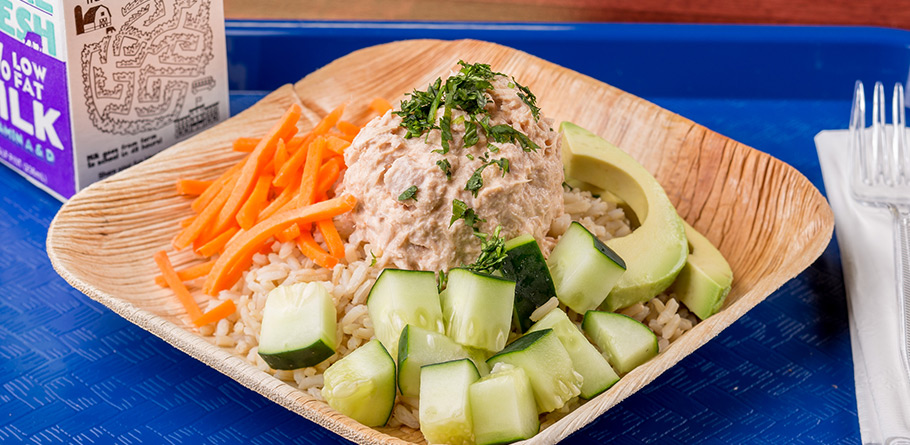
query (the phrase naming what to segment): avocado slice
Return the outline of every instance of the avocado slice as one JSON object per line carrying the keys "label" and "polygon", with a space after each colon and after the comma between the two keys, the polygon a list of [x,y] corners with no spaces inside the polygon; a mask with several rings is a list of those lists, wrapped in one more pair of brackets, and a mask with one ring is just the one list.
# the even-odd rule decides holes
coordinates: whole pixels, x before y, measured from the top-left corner
{"label": "avocado slice", "polygon": [[670,286],[686,262],[688,246],[682,221],[660,184],[644,167],[616,146],[594,134],[570,122],[563,122],[561,126],[563,162],[567,176],[592,185],[597,188],[609,191],[628,204],[635,214],[640,224],[631,234],[610,240],[604,243],[626,261],[627,269],[601,306],[602,310],[611,311],[649,300]]}
{"label": "avocado slice", "polygon": [[725,258],[711,242],[683,220],[689,247],[689,253],[686,264],[681,271],[672,287],[678,299],[692,312],[703,320],[718,311],[722,306],[727,295],[730,291],[733,278],[732,270]]}

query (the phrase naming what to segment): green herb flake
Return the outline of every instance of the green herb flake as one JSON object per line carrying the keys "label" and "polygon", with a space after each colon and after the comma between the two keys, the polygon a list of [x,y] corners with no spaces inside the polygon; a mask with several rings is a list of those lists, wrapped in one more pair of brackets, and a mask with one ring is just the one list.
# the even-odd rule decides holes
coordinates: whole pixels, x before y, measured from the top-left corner
{"label": "green herb flake", "polygon": [[370,266],[368,267],[372,267],[375,266],[377,262],[377,258],[372,250],[370,250],[371,260]]}
{"label": "green herb flake", "polygon": [[398,197],[398,201],[405,201],[411,199],[417,201],[416,195],[418,191],[418,187],[416,185],[412,185],[403,191]]}
{"label": "green herb flake", "polygon": [[536,122],[539,120],[539,113],[540,109],[536,104],[536,96],[532,93],[528,87],[524,86],[517,82],[513,76],[512,80],[518,89],[517,95],[529,108]]}
{"label": "green herb flake", "polygon": [[451,179],[452,174],[451,169],[451,165],[448,159],[436,160],[436,164],[440,169],[445,174],[447,179]]}
{"label": "green herb flake", "polygon": [[476,225],[486,220],[479,217],[472,208],[468,207],[466,203],[457,199],[453,199],[453,214],[449,226],[450,226],[460,219],[464,219],[465,225],[472,228],[472,229],[476,234],[477,230]]}
{"label": "green herb flake", "polygon": [[474,234],[482,240],[481,247],[481,252],[475,262],[466,266],[470,270],[481,273],[492,273],[501,268],[503,262],[507,256],[505,246],[505,239],[500,236],[502,225],[497,226],[492,235],[476,232]]}

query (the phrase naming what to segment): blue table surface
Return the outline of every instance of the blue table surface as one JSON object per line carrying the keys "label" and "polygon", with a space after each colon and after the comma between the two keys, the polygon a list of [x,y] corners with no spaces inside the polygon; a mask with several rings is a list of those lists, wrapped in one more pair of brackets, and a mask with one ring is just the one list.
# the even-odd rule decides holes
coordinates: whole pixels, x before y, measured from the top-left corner
{"label": "blue table surface", "polygon": [[[346,441],[251,391],[128,322],[71,287],[54,272],[45,253],[46,228],[61,205],[6,167],[0,167],[0,442],[71,443],[342,443]],[[817,261],[718,336],[637,393],[567,439],[566,443],[614,442],[619,443],[859,443],[859,436],[845,296],[839,253],[834,241]],[[618,77],[621,85],[662,106],[791,164],[822,189],[821,175],[812,137],[820,130],[845,127],[850,106],[848,82],[845,93],[724,95],[703,89],[678,95]],[[604,26],[600,34],[645,42],[703,33],[703,28]],[[235,91],[232,97],[232,114],[252,104],[262,93]],[[819,51],[844,43],[822,39],[831,30],[807,31],[800,42],[817,40]],[[706,41],[723,42],[741,34],[712,28]],[[229,26],[229,36],[238,45],[244,42],[241,33]],[[860,30],[853,38],[876,36],[881,30]],[[885,32],[888,37],[910,43],[910,36]],[[894,69],[906,76],[906,56]],[[758,32],[779,37],[792,29]],[[880,72],[867,72],[855,77],[878,76]],[[648,29],[665,33],[651,38]],[[289,73],[297,79],[306,73]],[[250,85],[233,85],[248,91]],[[865,43],[875,46],[876,37]]]}

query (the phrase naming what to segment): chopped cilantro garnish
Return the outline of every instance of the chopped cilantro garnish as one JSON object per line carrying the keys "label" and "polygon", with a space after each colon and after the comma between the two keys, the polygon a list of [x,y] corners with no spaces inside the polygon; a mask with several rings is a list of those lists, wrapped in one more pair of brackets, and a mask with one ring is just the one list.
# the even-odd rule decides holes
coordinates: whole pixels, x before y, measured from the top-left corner
{"label": "chopped cilantro garnish", "polygon": [[464,189],[470,191],[475,198],[478,192],[483,187],[484,181],[483,183],[482,172],[487,166],[494,165],[499,166],[503,176],[509,171],[509,160],[505,158],[498,159],[486,162],[476,169],[468,180]]}
{"label": "chopped cilantro garnish", "polygon": [[468,227],[471,227],[474,232],[477,232],[476,224],[486,221],[477,215],[473,209],[468,207],[466,203],[457,199],[453,199],[453,214],[449,226],[450,226],[460,219],[464,219],[465,223]]}
{"label": "chopped cilantro garnish", "polygon": [[518,89],[517,95],[530,109],[535,121],[539,120],[539,113],[540,109],[536,104],[536,96],[532,93],[528,87],[524,86],[517,82],[513,76],[512,80],[514,84]]}
{"label": "chopped cilantro garnish", "polygon": [[377,262],[377,258],[372,250],[370,250],[371,260],[370,267],[371,267],[375,266]]}
{"label": "chopped cilantro garnish", "polygon": [[452,172],[451,171],[451,165],[448,159],[436,160],[436,164],[442,171],[446,176],[447,179],[451,179]]}
{"label": "chopped cilantro garnish", "polygon": [[507,256],[505,246],[505,240],[500,234],[502,227],[498,225],[492,235],[476,232],[474,234],[482,240],[480,254],[475,262],[466,266],[470,270],[477,272],[488,273],[494,272],[501,267],[501,265]]}
{"label": "chopped cilantro garnish", "polygon": [[412,185],[403,191],[398,197],[398,201],[405,201],[411,199],[417,200],[416,195],[418,191],[418,187],[416,185]]}

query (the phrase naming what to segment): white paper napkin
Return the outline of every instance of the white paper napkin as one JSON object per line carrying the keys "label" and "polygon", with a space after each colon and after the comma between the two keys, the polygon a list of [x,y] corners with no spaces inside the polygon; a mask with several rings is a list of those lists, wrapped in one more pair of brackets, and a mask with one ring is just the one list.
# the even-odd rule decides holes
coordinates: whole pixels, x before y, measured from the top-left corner
{"label": "white paper napkin", "polygon": [[835,231],[841,254],[848,305],[848,311],[861,439],[864,444],[910,444],[910,381],[902,365],[899,340],[899,305],[896,286],[896,269],[892,215],[887,209],[868,206],[855,201],[850,194],[850,181],[851,157],[849,150],[849,134],[847,130],[821,131],[815,138],[816,145],[828,199],[835,216]]}

